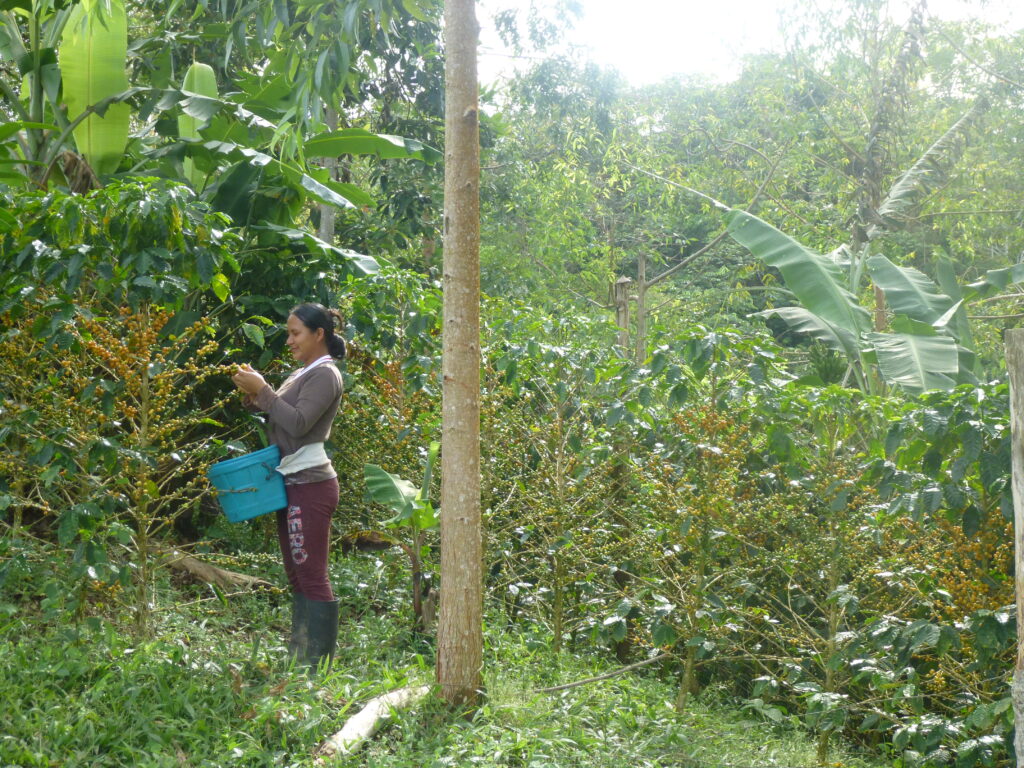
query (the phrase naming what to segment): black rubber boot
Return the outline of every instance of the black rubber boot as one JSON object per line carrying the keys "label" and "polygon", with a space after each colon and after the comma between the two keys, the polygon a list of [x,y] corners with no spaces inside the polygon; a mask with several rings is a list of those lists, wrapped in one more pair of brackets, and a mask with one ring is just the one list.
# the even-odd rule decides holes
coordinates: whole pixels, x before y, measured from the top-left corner
{"label": "black rubber boot", "polygon": [[299,657],[300,661],[308,665],[314,673],[322,663],[324,671],[328,670],[335,654],[339,621],[339,600],[329,601],[317,601],[307,600],[306,616],[307,642],[304,656]]}
{"label": "black rubber boot", "polygon": [[300,663],[304,661],[308,644],[308,627],[307,620],[309,601],[303,594],[293,593],[292,602],[291,633],[288,644],[288,650],[289,656],[297,659]]}

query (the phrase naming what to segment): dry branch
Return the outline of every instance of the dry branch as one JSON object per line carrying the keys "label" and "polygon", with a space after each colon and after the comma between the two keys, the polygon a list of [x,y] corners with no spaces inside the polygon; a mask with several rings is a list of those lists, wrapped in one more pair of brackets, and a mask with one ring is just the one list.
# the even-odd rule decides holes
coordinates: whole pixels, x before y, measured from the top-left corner
{"label": "dry branch", "polygon": [[426,696],[430,690],[429,686],[410,686],[387,693],[373,699],[345,723],[342,729],[327,739],[317,750],[318,757],[317,765],[325,765],[325,758],[345,757],[352,754],[357,750],[378,731],[396,710],[413,705]]}
{"label": "dry branch", "polygon": [[573,688],[611,678],[632,670],[646,666],[671,657],[670,653],[663,653],[651,658],[635,663],[601,675],[580,680],[574,682],[546,688],[533,689],[534,693],[547,693],[556,692]]}

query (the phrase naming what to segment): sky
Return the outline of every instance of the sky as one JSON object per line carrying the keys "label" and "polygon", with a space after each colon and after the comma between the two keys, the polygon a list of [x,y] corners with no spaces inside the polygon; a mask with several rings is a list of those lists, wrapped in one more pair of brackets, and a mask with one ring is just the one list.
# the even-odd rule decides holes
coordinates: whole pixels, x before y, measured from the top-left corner
{"label": "sky", "polygon": [[[583,12],[568,40],[584,50],[584,58],[617,68],[632,85],[645,85],[677,75],[704,76],[721,82],[738,76],[743,55],[785,50],[779,19],[788,10],[792,16],[793,0],[578,0]],[[506,8],[526,9],[533,3],[548,9],[555,0],[478,0],[477,12],[482,31],[479,58],[480,80],[490,84],[529,60],[512,58],[493,28],[492,14]],[[973,0],[929,0],[928,11],[942,18],[960,18],[983,15],[991,24],[1013,29],[1024,27],[1024,2],[1013,0]],[[905,16],[909,0],[891,0],[894,15]],[[844,0],[817,0],[821,7],[839,6]]]}

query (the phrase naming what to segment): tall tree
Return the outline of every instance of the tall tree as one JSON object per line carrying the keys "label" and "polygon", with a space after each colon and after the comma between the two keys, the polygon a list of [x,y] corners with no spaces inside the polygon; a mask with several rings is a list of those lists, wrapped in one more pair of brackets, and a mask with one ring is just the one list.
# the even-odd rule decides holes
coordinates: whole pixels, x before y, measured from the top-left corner
{"label": "tall tree", "polygon": [[476,50],[478,31],[473,0],[445,0],[446,53],[444,231],[443,283],[444,287],[441,528],[441,594],[438,633],[437,678],[443,697],[453,704],[474,704],[482,686],[482,550],[480,500],[479,392],[480,388],[479,187],[480,163]]}

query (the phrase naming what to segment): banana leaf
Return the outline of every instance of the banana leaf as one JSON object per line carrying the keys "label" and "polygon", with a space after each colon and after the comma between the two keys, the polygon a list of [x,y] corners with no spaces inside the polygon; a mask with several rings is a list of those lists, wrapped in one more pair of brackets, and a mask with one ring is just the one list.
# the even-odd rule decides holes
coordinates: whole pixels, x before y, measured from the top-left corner
{"label": "banana leaf", "polygon": [[869,333],[865,336],[874,349],[882,376],[889,383],[899,386],[911,394],[919,394],[933,389],[949,390],[955,387],[961,369],[959,359],[959,348],[955,340],[948,336],[926,336],[902,333],[892,334]]}
{"label": "banana leaf", "polygon": [[965,114],[952,125],[893,185],[876,211],[881,222],[869,228],[868,237],[872,239],[903,226],[909,216],[920,204],[924,196],[947,177],[948,170],[962,155],[966,142],[966,137],[976,117],[989,107],[985,98],[978,98]]}
{"label": "banana leaf", "polygon": [[1012,284],[1024,282],[1024,263],[1019,263],[1010,267],[986,271],[985,277],[981,280],[970,284],[966,286],[965,298],[969,299],[990,297]]}
{"label": "banana leaf", "polygon": [[[217,98],[218,92],[215,72],[209,65],[194,61],[185,74],[182,89],[185,93]],[[178,118],[179,136],[184,139],[200,139],[200,130],[209,122],[184,111]],[[206,173],[196,168],[192,158],[186,158],[184,162],[184,174],[195,190],[201,191],[207,177]]]}
{"label": "banana leaf", "polygon": [[870,329],[870,314],[856,302],[855,296],[841,284],[842,274],[838,265],[832,260],[807,248],[769,224],[746,212],[734,209],[728,215],[728,231],[731,236],[769,266],[779,269],[787,286],[810,313],[857,336]]}
{"label": "banana leaf", "polygon": [[397,517],[411,516],[413,505],[419,495],[419,490],[410,482],[396,475],[387,472],[380,467],[372,464],[364,464],[364,477],[369,498],[373,501],[388,507],[395,512]]}
{"label": "banana leaf", "polygon": [[764,317],[776,316],[783,320],[794,331],[808,336],[819,341],[829,348],[846,356],[849,363],[853,364],[860,360],[860,348],[857,336],[845,329],[837,326],[801,307],[791,306],[765,310],[754,314]]}
{"label": "banana leaf", "polygon": [[[953,265],[949,258],[943,256],[937,259],[935,268],[937,282],[943,292],[957,302],[956,309],[952,311],[952,317],[946,325],[950,330],[961,346],[969,350],[973,350],[975,346],[972,329],[967,315],[965,301],[966,297],[960,285]],[[963,354],[960,366],[963,367]],[[948,315],[952,310],[947,310]],[[980,373],[979,369],[974,373]]]}
{"label": "banana leaf", "polygon": [[918,270],[911,267],[898,267],[883,255],[872,255],[868,260],[869,274],[876,285],[882,289],[890,309],[897,314],[902,314],[924,323],[933,324],[954,305],[955,301],[941,292],[934,282]]}
{"label": "banana leaf", "polygon": [[[72,120],[103,100],[127,90],[128,84],[125,68],[127,49],[127,18],[122,0],[83,0],[72,11],[64,30],[59,52],[60,67],[63,80],[63,93],[68,109],[68,119]],[[129,138],[130,107],[123,102],[111,103],[103,115],[89,114],[75,129],[73,133],[78,150],[98,175],[114,173],[120,164]]]}
{"label": "banana leaf", "polygon": [[376,465],[366,464],[364,468],[364,477],[368,495],[371,500],[389,507],[397,514],[393,517],[383,522],[390,527],[406,524],[422,530],[437,527],[439,517],[426,497],[427,490],[418,489],[408,481],[385,471]]}
{"label": "banana leaf", "polygon": [[377,134],[361,129],[344,129],[337,131],[318,135],[305,142],[303,146],[304,153],[307,158],[336,157],[346,154],[366,154],[375,155],[383,159],[415,158],[431,164],[441,159],[441,152],[414,139],[384,134]]}

